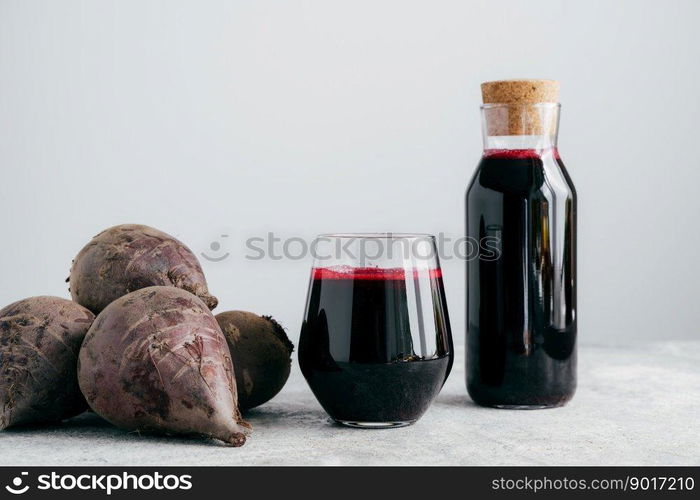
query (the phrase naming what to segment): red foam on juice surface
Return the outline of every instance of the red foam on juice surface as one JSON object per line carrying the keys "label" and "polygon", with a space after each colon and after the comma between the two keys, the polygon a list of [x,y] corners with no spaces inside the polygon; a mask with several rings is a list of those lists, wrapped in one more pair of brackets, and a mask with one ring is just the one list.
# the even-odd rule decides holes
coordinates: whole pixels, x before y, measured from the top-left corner
{"label": "red foam on juice surface", "polygon": [[556,159],[560,159],[559,153],[557,148],[548,148],[546,149],[488,149],[483,152],[483,157],[488,158],[520,159],[538,159],[547,156],[551,156]]}
{"label": "red foam on juice surface", "polygon": [[317,280],[381,280],[385,281],[396,280],[405,280],[407,273],[415,278],[428,275],[431,278],[438,278],[442,277],[441,269],[417,269],[391,268],[349,267],[351,266],[338,266],[326,268],[312,268],[312,279]]}

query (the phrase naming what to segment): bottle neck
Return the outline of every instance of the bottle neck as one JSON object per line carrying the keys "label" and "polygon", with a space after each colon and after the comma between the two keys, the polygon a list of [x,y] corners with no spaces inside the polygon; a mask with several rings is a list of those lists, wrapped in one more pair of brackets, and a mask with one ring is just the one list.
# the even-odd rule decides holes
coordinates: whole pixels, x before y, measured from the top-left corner
{"label": "bottle neck", "polygon": [[486,104],[482,106],[482,125],[485,151],[504,150],[548,150],[557,148],[559,116],[560,105],[556,103],[538,103],[536,104]]}
{"label": "bottle neck", "polygon": [[557,137],[548,135],[530,135],[526,136],[484,136],[484,151],[503,150],[542,150],[555,149],[557,146]]}

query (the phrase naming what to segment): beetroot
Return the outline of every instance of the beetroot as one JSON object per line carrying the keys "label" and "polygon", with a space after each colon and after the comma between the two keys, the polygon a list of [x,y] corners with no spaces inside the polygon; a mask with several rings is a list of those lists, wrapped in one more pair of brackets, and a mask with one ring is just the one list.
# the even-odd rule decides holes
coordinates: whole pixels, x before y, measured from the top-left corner
{"label": "beetroot", "polygon": [[87,406],[78,386],[76,368],[80,345],[94,318],[90,311],[71,301],[56,297],[40,296],[17,301],[0,310],[0,429],[15,425],[57,421],[74,416],[85,410]]}
{"label": "beetroot", "polygon": [[247,311],[229,311],[218,314],[216,318],[227,340],[233,361],[238,391],[238,403],[242,411],[261,405],[274,397],[282,388],[290,375],[291,363],[291,355],[294,347],[281,325],[269,316],[261,316]]}
{"label": "beetroot", "polygon": [[80,387],[90,406],[95,412],[115,425],[124,429],[157,431],[168,434],[196,434],[217,438],[236,446],[242,445],[250,428],[242,419],[237,406],[237,393],[229,350],[220,328],[204,302],[189,292],[173,287],[155,286],[141,289],[115,300],[99,314],[85,338],[79,357],[78,376]]}
{"label": "beetroot", "polygon": [[178,240],[169,235],[151,227],[140,225],[125,224],[110,228],[95,236],[79,253],[74,259],[69,278],[71,295],[74,300],[97,314],[114,300],[133,291],[150,286],[159,285],[181,288],[198,296],[211,309],[216,307],[218,300],[209,294],[205,278],[198,260],[191,250]]}

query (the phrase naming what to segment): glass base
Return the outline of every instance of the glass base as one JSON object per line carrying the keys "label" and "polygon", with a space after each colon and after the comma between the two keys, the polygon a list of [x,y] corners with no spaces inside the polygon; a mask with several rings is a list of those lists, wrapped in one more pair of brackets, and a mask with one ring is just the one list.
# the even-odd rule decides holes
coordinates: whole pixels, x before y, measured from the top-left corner
{"label": "glass base", "polygon": [[550,404],[522,405],[504,405],[498,404],[488,405],[497,409],[520,410],[530,410],[549,409],[561,407],[565,405],[565,402],[562,403]]}
{"label": "glass base", "polygon": [[339,424],[354,428],[373,429],[379,429],[396,428],[409,426],[416,422],[416,420],[401,421],[381,422],[359,422],[355,421],[335,420]]}

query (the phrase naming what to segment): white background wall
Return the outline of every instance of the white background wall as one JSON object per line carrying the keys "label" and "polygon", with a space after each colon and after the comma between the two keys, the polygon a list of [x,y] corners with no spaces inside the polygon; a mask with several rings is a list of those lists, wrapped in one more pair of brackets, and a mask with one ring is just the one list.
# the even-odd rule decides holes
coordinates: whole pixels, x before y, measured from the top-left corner
{"label": "white background wall", "polygon": [[[698,145],[700,114],[700,2],[694,1],[352,1],[64,1],[0,0],[0,304],[39,293],[67,296],[66,278],[72,257],[97,231],[120,222],[151,224],[182,239],[199,254],[217,239],[232,256],[221,263],[203,262],[212,291],[221,298],[220,310],[239,308],[277,316],[297,340],[311,261],[245,261],[244,239],[272,231],[283,237],[342,231],[402,231],[463,233],[463,194],[481,153],[479,82],[492,79],[523,77],[557,78],[562,82],[561,152],[579,192],[579,305],[581,341],[591,343],[699,337],[700,156]],[[464,263],[443,262],[455,340],[462,342],[464,320]]]}

